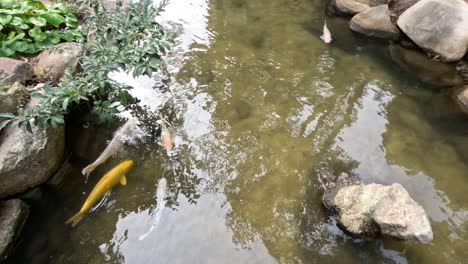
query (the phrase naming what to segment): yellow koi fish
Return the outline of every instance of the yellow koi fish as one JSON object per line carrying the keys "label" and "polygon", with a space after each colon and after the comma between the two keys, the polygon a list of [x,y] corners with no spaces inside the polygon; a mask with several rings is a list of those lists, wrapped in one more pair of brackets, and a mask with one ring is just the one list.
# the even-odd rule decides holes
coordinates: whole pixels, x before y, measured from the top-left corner
{"label": "yellow koi fish", "polygon": [[67,221],[66,220],[66,224],[72,224],[72,227],[76,226],[81,219],[88,210],[98,201],[114,186],[120,182],[122,185],[126,185],[126,178],[125,174],[132,168],[134,162],[131,160],[127,160],[122,162],[106,173],[96,185],[86,200],[79,212]]}

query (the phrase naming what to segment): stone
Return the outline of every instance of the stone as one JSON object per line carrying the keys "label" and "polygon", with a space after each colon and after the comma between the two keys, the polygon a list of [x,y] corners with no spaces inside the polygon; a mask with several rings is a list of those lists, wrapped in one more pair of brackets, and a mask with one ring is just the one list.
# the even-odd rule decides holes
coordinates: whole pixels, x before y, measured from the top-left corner
{"label": "stone", "polygon": [[404,70],[417,77],[422,81],[435,86],[443,87],[458,86],[463,84],[464,80],[454,65],[445,63],[428,58],[426,55],[417,50],[413,50],[404,48],[399,45],[390,45],[389,47],[391,58],[395,62]]}
{"label": "stone", "polygon": [[[18,106],[22,105],[26,100],[28,96],[27,90],[19,83],[14,83],[16,84],[0,86],[0,113],[16,113]],[[6,119],[1,117],[0,117],[0,122]]]}
{"label": "stone", "polygon": [[29,206],[21,200],[17,199],[11,199],[13,200],[0,201],[0,261],[4,261],[13,247],[17,238],[18,238],[21,232],[23,226],[29,214]]}
{"label": "stone", "polygon": [[[8,127],[4,130],[0,142],[0,198],[23,192],[48,180],[59,168],[64,154],[65,136],[64,127],[60,126],[54,129],[53,127],[41,128],[33,126],[33,134],[16,127]],[[38,101],[32,100],[26,107],[30,107]]]}
{"label": "stone", "polygon": [[462,0],[421,0],[409,8],[398,18],[397,23],[400,29],[412,40],[421,47],[438,55],[446,61],[450,62],[461,60],[467,51],[468,41],[468,4]]}
{"label": "stone", "polygon": [[388,186],[379,184],[371,184],[365,185],[361,184],[342,187],[330,191],[325,194],[323,202],[326,207],[334,210],[338,215],[339,222],[345,230],[353,235],[364,237],[373,237],[377,233],[397,238],[424,243],[429,243],[433,238],[432,228],[426,213],[422,207],[412,199],[406,190],[400,184],[396,183]]}
{"label": "stone", "polygon": [[336,2],[335,2],[337,10],[345,14],[355,15],[356,14],[364,11],[370,8],[370,6],[366,4],[353,0],[336,0]]}
{"label": "stone", "polygon": [[455,100],[457,104],[464,113],[468,114],[468,85],[466,85],[460,89],[459,88],[455,94]]}
{"label": "stone", "polygon": [[43,51],[36,57],[34,61],[35,71],[36,76],[42,81],[52,81],[58,83],[60,79],[68,68],[74,74],[78,69],[79,59],[83,52],[83,48],[80,44],[76,43],[61,43],[47,50]]}
{"label": "stone", "polygon": [[372,7],[362,12],[355,15],[350,21],[349,25],[352,30],[365,35],[374,37],[392,39],[398,39],[400,35],[399,30],[394,26],[390,20],[390,13],[387,5],[379,5],[381,6]]}
{"label": "stone", "polygon": [[398,18],[402,13],[415,4],[421,0],[391,0],[393,1],[389,1],[388,5],[389,7],[392,23],[396,24]]}
{"label": "stone", "polygon": [[2,57],[0,60],[0,84],[12,84],[16,82],[23,83],[23,84],[27,81],[32,80],[34,75],[34,71],[33,67],[29,64],[23,61],[6,58]]}

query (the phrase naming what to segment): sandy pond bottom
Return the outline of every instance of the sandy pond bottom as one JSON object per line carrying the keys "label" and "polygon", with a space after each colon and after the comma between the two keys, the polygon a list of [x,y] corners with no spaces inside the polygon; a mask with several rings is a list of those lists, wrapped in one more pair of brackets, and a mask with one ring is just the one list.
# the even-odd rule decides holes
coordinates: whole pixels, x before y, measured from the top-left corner
{"label": "sandy pond bottom", "polygon": [[[414,79],[390,61],[387,44],[373,42],[352,34],[347,28],[345,18],[330,18],[328,23],[335,42],[326,46],[319,38],[324,16],[322,1],[291,0],[245,1],[241,0],[207,1],[202,0],[178,1],[173,0],[160,20],[176,32],[176,44],[167,58],[166,85],[144,77],[135,81],[119,73],[116,77],[135,86],[133,93],[153,110],[162,114],[176,132],[176,148],[169,154],[151,139],[128,146],[97,169],[85,185],[80,169],[95,159],[104,148],[119,124],[97,126],[78,119],[68,131],[71,139],[71,166],[60,184],[42,187],[43,199],[35,204],[24,234],[9,263],[345,263],[464,263],[468,258],[467,220],[468,216],[467,119],[453,108],[448,90],[437,89]],[[426,210],[433,226],[434,242],[424,245],[389,239],[366,242],[349,237],[336,226],[336,220],[323,209],[320,200],[323,188],[343,172],[357,176],[364,182],[401,183]],[[73,229],[64,224],[81,206],[94,185],[104,173],[124,159],[133,159],[136,165],[127,176],[127,186],[118,186]],[[154,215],[156,183],[162,176],[168,179],[168,201],[157,229],[141,242],[137,238],[147,231]]]}

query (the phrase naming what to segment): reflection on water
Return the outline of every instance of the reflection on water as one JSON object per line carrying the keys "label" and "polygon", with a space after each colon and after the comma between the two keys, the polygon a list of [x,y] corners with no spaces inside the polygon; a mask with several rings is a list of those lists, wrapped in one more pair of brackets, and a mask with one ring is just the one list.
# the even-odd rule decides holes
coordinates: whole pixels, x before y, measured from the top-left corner
{"label": "reflection on water", "polygon": [[[171,1],[160,22],[176,30],[176,44],[166,59],[166,70],[153,78],[133,79],[121,71],[112,77],[135,87],[132,91],[150,110],[162,114],[174,129],[177,147],[168,154],[152,137],[130,146],[97,169],[88,184],[84,184],[80,169],[99,155],[119,124],[82,126],[84,119],[70,125],[69,135],[77,139],[70,160],[73,168],[60,185],[46,187],[44,201],[37,204],[23,239],[10,263],[311,263],[328,262],[412,263],[460,263],[466,260],[468,204],[463,191],[468,189],[466,119],[451,107],[448,93],[417,81],[392,63],[385,43],[376,44],[351,34],[346,28],[346,19],[332,18],[327,20],[335,40],[332,45],[326,45],[319,39],[325,6],[321,1],[291,0],[258,1],[220,0]],[[321,207],[321,193],[343,173],[366,182],[401,183],[427,211],[434,229],[434,241],[427,246],[385,238],[370,242],[351,238],[337,227],[336,219]],[[126,186],[118,186],[73,230],[62,223],[78,209],[100,176],[124,158],[136,160],[135,168],[128,174]],[[156,183],[163,177],[168,179],[167,206],[156,229],[143,242],[137,239],[150,228],[154,216]]]}

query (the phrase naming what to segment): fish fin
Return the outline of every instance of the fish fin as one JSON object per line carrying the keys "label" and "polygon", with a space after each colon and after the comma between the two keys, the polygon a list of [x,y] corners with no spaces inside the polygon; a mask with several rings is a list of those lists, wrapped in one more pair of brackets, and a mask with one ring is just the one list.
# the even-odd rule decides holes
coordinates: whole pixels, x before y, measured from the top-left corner
{"label": "fish fin", "polygon": [[78,213],[65,222],[65,224],[72,224],[72,227],[75,227],[80,221],[84,215],[84,212],[80,212]]}
{"label": "fish fin", "polygon": [[85,174],[87,180],[88,177],[95,168],[94,164],[90,164],[81,171],[84,176]]}
{"label": "fish fin", "polygon": [[121,179],[120,177],[120,182],[122,185],[126,185],[126,176],[124,175],[122,175]]}

